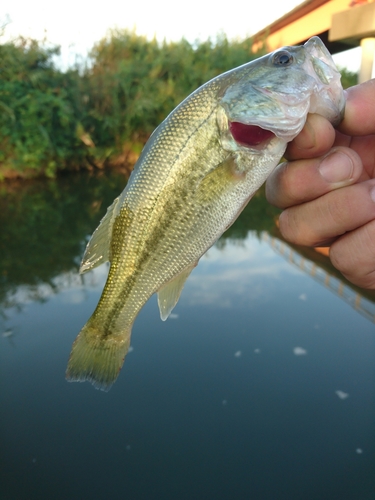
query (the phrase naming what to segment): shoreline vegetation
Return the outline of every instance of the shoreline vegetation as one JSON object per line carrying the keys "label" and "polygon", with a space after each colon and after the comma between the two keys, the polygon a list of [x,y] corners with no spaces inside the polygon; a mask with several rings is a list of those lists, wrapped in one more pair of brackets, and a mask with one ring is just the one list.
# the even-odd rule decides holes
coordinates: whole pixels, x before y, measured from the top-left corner
{"label": "shoreline vegetation", "polygon": [[[159,42],[126,30],[114,30],[93,46],[86,63],[64,71],[57,68],[54,59],[59,53],[59,47],[49,47],[47,43],[23,38],[0,45],[0,181],[17,178],[54,177],[61,172],[110,168],[119,169],[128,176],[150,134],[183,99],[202,84],[221,73],[258,57],[252,54],[252,40],[230,41],[222,34],[215,41],[209,40],[192,44],[183,39],[178,42]],[[347,87],[356,83],[357,75],[343,70],[343,86]]]}

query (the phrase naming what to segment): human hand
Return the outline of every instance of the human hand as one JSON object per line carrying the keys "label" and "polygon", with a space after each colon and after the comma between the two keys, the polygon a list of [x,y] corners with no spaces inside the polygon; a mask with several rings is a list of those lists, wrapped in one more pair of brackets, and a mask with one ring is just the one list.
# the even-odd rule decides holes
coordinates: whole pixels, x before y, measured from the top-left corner
{"label": "human hand", "polygon": [[308,246],[330,246],[330,258],[333,264],[351,282],[363,288],[375,289],[375,79],[347,89],[347,102],[344,119],[336,131],[326,119],[318,115],[310,115],[303,130],[289,145],[285,156],[288,161],[279,165],[266,182],[266,197],[271,204],[284,209],[279,219],[280,229],[285,239],[293,243]]}

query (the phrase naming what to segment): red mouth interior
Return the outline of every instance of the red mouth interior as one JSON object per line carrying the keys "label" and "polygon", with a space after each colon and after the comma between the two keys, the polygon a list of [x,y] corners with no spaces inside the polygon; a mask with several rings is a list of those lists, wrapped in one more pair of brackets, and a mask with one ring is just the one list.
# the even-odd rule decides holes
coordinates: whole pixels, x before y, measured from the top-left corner
{"label": "red mouth interior", "polygon": [[229,128],[232,135],[235,141],[240,144],[247,146],[256,146],[269,139],[274,136],[273,132],[266,130],[254,125],[248,125],[238,122],[229,122]]}

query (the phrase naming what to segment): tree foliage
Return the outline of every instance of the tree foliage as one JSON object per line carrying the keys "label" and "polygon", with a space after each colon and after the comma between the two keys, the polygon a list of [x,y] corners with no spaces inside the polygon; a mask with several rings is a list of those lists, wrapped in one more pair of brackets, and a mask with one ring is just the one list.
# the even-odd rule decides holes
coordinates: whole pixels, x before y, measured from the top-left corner
{"label": "tree foliage", "polygon": [[46,48],[45,44],[21,38],[15,42],[0,44],[0,177],[13,172],[27,176],[44,175],[52,177],[60,170],[91,165],[101,166],[126,159],[130,152],[138,154],[149,134],[183,98],[204,82],[225,70],[248,61],[252,57],[250,41],[229,43],[225,37],[192,45],[185,40],[171,43],[159,43],[128,31],[114,31],[93,47],[87,67],[62,72],[54,66],[54,57],[60,52],[58,47]]}
{"label": "tree foliage", "polygon": [[[43,42],[21,38],[11,43],[0,44],[0,178],[16,174],[26,177],[40,175],[52,177],[60,170],[96,166],[117,165],[133,163],[150,134],[178,103],[195,89],[218,74],[249,61],[255,57],[251,50],[251,40],[229,42],[224,35],[212,40],[191,44],[183,39],[178,42],[161,43],[138,35],[134,32],[113,30],[93,47],[85,67],[71,69],[65,72],[55,68],[54,59],[59,52],[59,47],[49,47]],[[343,85],[351,85],[357,76],[343,70]]]}
{"label": "tree foliage", "polygon": [[339,68],[339,70],[341,74],[341,82],[344,89],[348,88],[357,84],[358,80],[358,74],[350,71],[345,68]]}
{"label": "tree foliage", "polygon": [[55,47],[46,48],[34,40],[19,39],[17,43],[0,44],[0,161],[3,172],[9,169],[29,175],[41,173],[53,177],[58,168],[63,168],[72,161],[80,157],[80,144],[75,132],[76,125],[80,114],[76,104],[78,95],[79,79],[76,71],[69,71],[65,73],[55,70],[52,62],[59,49]]}

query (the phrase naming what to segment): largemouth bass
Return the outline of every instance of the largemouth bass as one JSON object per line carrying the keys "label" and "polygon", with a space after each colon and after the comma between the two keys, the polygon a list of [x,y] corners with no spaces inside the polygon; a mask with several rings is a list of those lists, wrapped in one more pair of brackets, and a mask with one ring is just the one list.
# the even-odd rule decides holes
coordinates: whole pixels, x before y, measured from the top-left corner
{"label": "largemouth bass", "polygon": [[256,190],[260,187],[281,159],[288,143],[302,130],[308,113],[319,113],[337,125],[343,116],[345,102],[339,74],[329,53],[319,38],[313,37],[301,47],[286,47],[220,75],[199,88],[183,101],[156,129],[145,146],[124,191],[112,204],[88,243],[80,269],[82,274],[108,261],[110,266],[107,282],[95,311],[74,341],[67,369],[67,379],[71,381],[90,381],[97,388],[108,390],[118,376],[130,343],[131,329],[136,316],[149,298],[157,291],[161,320],[167,319],[178,300],[185,281],[202,256],[235,220]]}

